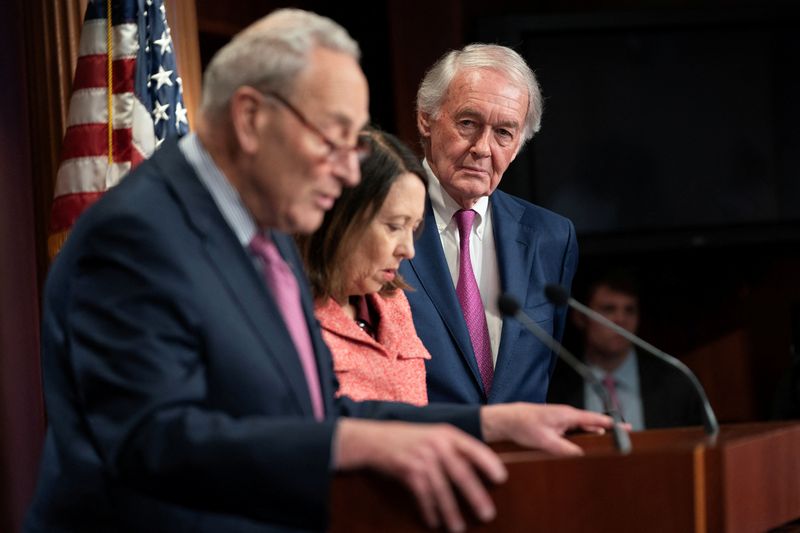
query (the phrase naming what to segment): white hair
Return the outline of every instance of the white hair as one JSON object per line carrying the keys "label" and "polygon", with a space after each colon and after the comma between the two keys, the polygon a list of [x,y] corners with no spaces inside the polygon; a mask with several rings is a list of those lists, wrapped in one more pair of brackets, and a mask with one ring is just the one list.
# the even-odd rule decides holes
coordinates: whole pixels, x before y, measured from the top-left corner
{"label": "white hair", "polygon": [[543,101],[539,85],[533,72],[522,57],[516,51],[504,46],[489,44],[475,43],[466,46],[460,50],[452,50],[441,57],[425,74],[417,93],[417,111],[437,117],[450,85],[458,73],[472,69],[489,69],[497,71],[504,75],[511,83],[527,90],[528,98],[528,106],[523,129],[523,143],[529,140],[540,128],[543,109]]}
{"label": "white hair", "polygon": [[204,74],[201,110],[205,113],[218,113],[226,108],[234,92],[241,86],[252,86],[262,91],[273,90],[279,92],[287,90],[308,62],[308,56],[314,48],[321,47],[344,53],[359,61],[361,49],[344,28],[329,18],[298,9],[280,9],[255,22],[238,34],[213,57]]}

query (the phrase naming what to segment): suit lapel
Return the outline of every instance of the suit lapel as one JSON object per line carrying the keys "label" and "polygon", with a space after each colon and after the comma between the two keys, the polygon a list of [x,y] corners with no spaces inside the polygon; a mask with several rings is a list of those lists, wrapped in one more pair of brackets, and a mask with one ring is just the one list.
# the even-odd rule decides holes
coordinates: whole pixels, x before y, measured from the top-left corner
{"label": "suit lapel", "polygon": [[[532,256],[529,252],[531,231],[520,223],[524,210],[522,206],[509,202],[502,191],[495,191],[490,197],[490,207],[492,214],[492,222],[500,281],[501,293],[507,293],[515,297],[524,307],[530,275]],[[513,361],[513,348],[521,331],[521,326],[517,321],[504,319],[495,371],[495,378],[490,399],[502,394],[507,372],[514,368]]]}
{"label": "suit lapel", "polygon": [[[298,406],[305,415],[312,416],[313,412],[306,382],[300,361],[281,314],[263,280],[253,265],[252,261],[222,216],[213,200],[177,147],[159,158],[157,162],[175,192],[187,215],[196,229],[203,243],[207,258],[241,309],[251,327],[264,346],[264,352],[272,359],[288,384]],[[160,153],[166,150],[171,147],[162,147]]]}
{"label": "suit lapel", "polygon": [[424,291],[435,307],[451,335],[461,355],[471,370],[474,381],[480,385],[481,379],[470,338],[443,251],[435,218],[431,204],[428,199],[424,226],[422,234],[415,244],[418,254],[409,262],[416,275],[420,285],[417,289]]}

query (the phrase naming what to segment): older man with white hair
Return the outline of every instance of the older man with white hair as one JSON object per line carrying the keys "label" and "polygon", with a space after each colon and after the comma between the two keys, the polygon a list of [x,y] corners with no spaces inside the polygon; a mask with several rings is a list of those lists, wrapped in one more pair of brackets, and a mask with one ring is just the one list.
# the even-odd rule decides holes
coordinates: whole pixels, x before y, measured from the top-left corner
{"label": "older man with white hair", "polygon": [[513,401],[544,402],[556,356],[514,320],[503,320],[497,304],[500,294],[509,293],[520,300],[523,310],[553,336],[561,338],[567,316],[546,300],[543,289],[549,282],[570,286],[576,268],[578,252],[574,227],[568,219],[496,189],[502,177],[525,143],[540,129],[543,101],[535,75],[519,54],[508,47],[486,44],[473,44],[444,55],[427,72],[417,94],[417,121],[429,174],[429,201],[423,232],[416,246],[417,256],[400,267],[405,280],[417,290],[408,292],[417,332],[433,356],[426,364],[429,400],[476,404],[493,404]]}

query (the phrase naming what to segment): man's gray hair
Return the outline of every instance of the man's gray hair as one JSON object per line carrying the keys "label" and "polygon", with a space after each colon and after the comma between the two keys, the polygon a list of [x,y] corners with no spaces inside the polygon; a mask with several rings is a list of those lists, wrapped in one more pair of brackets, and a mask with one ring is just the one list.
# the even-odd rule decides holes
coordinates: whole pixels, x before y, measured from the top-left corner
{"label": "man's gray hair", "polygon": [[532,138],[535,133],[539,131],[543,109],[543,101],[538,83],[533,72],[522,57],[516,51],[504,46],[491,44],[473,43],[460,50],[452,50],[441,57],[427,72],[420,85],[417,95],[417,111],[427,114],[435,118],[438,114],[450,85],[455,76],[462,71],[474,69],[490,69],[499,72],[509,79],[511,83],[527,90],[528,96],[528,107],[523,129],[523,143]]}
{"label": "man's gray hair", "polygon": [[314,48],[321,47],[348,54],[358,61],[360,57],[360,50],[357,43],[344,28],[329,18],[298,9],[280,9],[255,22],[238,34],[213,57],[204,74],[201,112],[213,114],[222,112],[227,106],[233,93],[241,86],[251,86],[263,91],[286,92],[298,75],[308,63],[308,56]]}

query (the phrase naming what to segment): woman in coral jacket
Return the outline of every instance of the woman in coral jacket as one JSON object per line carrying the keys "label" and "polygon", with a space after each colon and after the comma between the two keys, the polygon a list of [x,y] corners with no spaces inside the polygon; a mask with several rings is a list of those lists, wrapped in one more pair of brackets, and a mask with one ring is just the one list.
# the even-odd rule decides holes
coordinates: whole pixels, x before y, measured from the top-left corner
{"label": "woman in coral jacket", "polygon": [[427,176],[414,154],[393,135],[376,130],[364,132],[371,150],[360,163],[361,181],[355,188],[346,190],[327,214],[321,227],[311,236],[298,238],[298,242],[315,298],[315,313],[322,326],[323,337],[332,352],[335,370],[340,386],[338,394],[361,400],[400,401],[420,405],[428,404],[425,377],[425,361],[430,355],[416,334],[409,305],[403,291],[407,286],[398,274],[399,263],[414,256],[414,237],[421,225],[424,216]]}

